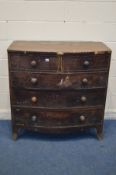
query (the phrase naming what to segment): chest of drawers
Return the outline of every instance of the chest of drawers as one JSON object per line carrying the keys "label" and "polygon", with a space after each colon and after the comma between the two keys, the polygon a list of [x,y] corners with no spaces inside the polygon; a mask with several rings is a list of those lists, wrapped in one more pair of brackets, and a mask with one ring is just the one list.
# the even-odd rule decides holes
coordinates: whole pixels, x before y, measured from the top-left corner
{"label": "chest of drawers", "polygon": [[15,41],[8,47],[9,74],[10,92],[11,106],[12,126],[13,138],[16,139],[18,135],[21,128],[36,131],[47,133],[66,133],[75,132],[89,128],[96,128],[97,137],[101,140],[103,133],[103,127],[105,103],[106,99],[108,77],[110,64],[111,50],[104,44],[100,42],[49,42],[27,41]]}

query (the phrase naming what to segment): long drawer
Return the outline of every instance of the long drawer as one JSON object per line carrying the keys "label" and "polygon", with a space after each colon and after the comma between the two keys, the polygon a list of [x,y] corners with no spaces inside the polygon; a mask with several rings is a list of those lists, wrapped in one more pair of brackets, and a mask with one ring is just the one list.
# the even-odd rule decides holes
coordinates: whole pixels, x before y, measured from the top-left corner
{"label": "long drawer", "polygon": [[29,126],[49,126],[50,127],[55,126],[60,126],[77,125],[81,126],[94,124],[99,123],[101,123],[103,119],[104,111],[102,108],[95,108],[85,109],[87,108],[71,110],[66,111],[58,110],[60,111],[54,110],[44,110],[28,108],[20,108],[16,107],[18,108],[12,108],[12,114],[17,125],[18,124],[23,124]]}
{"label": "long drawer", "polygon": [[90,70],[108,70],[109,68],[110,54],[108,53],[94,54],[93,52],[91,53],[80,53],[72,54],[66,53],[68,54],[63,54],[61,57],[55,53],[42,53],[36,52],[38,53],[28,52],[10,52],[9,55],[10,62],[9,64],[10,70],[23,70],[40,71],[44,71],[44,72],[48,71],[52,72],[56,72],[56,70],[60,70],[65,72],[69,72],[69,71],[73,72],[83,70],[87,71]]}
{"label": "long drawer", "polygon": [[12,78],[11,79],[11,85],[12,87],[30,89],[52,89],[71,88],[69,89],[89,88],[106,87],[107,83],[108,73],[104,71],[103,71],[96,72],[91,72],[89,73],[81,72],[77,74],[78,73],[61,73],[42,73],[24,72],[12,72],[10,73]]}
{"label": "long drawer", "polygon": [[76,90],[78,91],[70,90],[52,91],[43,91],[45,90],[37,91],[27,91],[23,90],[13,89],[11,100],[12,105],[26,106],[31,107],[31,106],[36,107],[47,107],[58,108],[56,107],[63,109],[61,108],[68,107],[93,106],[99,105],[103,105],[105,104],[105,100],[106,90],[104,89],[96,90]]}

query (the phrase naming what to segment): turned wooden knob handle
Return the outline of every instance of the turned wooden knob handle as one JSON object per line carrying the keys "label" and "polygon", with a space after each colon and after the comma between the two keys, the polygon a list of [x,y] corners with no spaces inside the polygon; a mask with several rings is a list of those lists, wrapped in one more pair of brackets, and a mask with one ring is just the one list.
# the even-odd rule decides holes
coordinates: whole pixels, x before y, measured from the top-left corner
{"label": "turned wooden knob handle", "polygon": [[85,66],[83,67],[88,67],[90,63],[88,62],[90,61],[85,60],[83,64]]}
{"label": "turned wooden knob handle", "polygon": [[83,77],[82,82],[84,85],[88,84],[88,79],[87,78],[84,78]]}
{"label": "turned wooden knob handle", "polygon": [[86,102],[87,100],[88,99],[84,96],[81,97],[81,102]]}
{"label": "turned wooden knob handle", "polygon": [[37,119],[37,116],[33,115],[31,118],[31,119],[34,123]]}
{"label": "turned wooden knob handle", "polygon": [[36,84],[38,80],[37,79],[37,78],[32,77],[31,79],[31,83],[34,84]]}
{"label": "turned wooden knob handle", "polygon": [[32,102],[35,103],[37,102],[37,97],[35,96],[34,95],[31,99]]}
{"label": "turned wooden knob handle", "polygon": [[80,117],[80,121],[85,121],[85,116],[81,115]]}
{"label": "turned wooden knob handle", "polygon": [[37,62],[34,60],[31,61],[31,66],[34,67],[37,65]]}

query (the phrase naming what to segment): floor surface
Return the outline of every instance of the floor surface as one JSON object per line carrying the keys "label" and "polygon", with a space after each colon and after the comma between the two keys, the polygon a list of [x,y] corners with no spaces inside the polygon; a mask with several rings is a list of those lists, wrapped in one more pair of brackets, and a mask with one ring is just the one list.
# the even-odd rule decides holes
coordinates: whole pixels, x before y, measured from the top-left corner
{"label": "floor surface", "polygon": [[0,123],[0,175],[116,175],[116,120],[106,120],[104,123],[104,137],[103,141],[99,141],[96,139],[96,135],[94,130],[84,133],[68,135],[69,136],[63,135],[62,137],[38,134],[39,133],[25,132],[17,141],[13,141],[11,135],[11,122],[7,120],[1,120]]}

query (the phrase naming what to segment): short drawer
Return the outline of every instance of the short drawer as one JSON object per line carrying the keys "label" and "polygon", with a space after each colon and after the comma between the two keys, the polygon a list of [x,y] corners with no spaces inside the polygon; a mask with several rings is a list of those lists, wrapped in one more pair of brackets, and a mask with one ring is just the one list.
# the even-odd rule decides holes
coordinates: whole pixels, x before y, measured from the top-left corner
{"label": "short drawer", "polygon": [[25,108],[13,108],[12,110],[12,114],[15,122],[18,124],[23,124],[29,126],[47,126],[51,127],[58,126],[67,126],[76,125],[80,126],[89,125],[100,123],[101,123],[103,119],[104,111],[102,108],[88,109],[85,108],[81,109],[76,109],[72,111],[68,110],[69,111],[65,111],[59,110],[60,111],[54,110],[44,110]]}
{"label": "short drawer", "polygon": [[105,103],[105,99],[106,91],[105,89],[95,90],[80,90],[76,91],[72,90],[52,91],[42,91],[44,90],[38,91],[30,91],[20,90],[14,89],[14,91],[12,93],[12,97],[11,102],[12,100],[12,105],[26,106],[31,107],[46,107],[55,108],[74,107],[93,106],[100,105],[104,105]]}
{"label": "short drawer", "polygon": [[93,53],[79,53],[77,54],[64,54],[62,60],[62,67],[63,71],[67,72],[72,71],[89,70],[105,70],[106,68],[106,71],[109,67],[110,58],[110,54],[108,53],[95,54]]}
{"label": "short drawer", "polygon": [[13,52],[9,53],[9,64],[10,70],[24,70],[41,71],[56,71],[58,67],[58,62],[59,64],[56,54],[52,53],[39,53],[25,52],[27,53],[21,52]]}
{"label": "short drawer", "polygon": [[94,88],[105,87],[107,86],[107,82],[108,74],[109,73],[100,71],[96,73],[95,72],[87,73],[83,72],[76,74],[78,73],[69,74],[71,73],[63,74],[59,74],[41,73],[23,72],[11,72],[11,83],[12,87],[18,88],[31,89],[57,89],[68,88],[72,89],[85,88]]}

